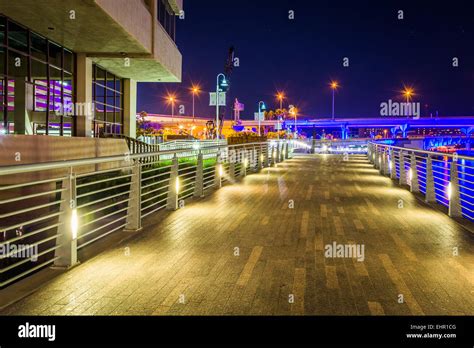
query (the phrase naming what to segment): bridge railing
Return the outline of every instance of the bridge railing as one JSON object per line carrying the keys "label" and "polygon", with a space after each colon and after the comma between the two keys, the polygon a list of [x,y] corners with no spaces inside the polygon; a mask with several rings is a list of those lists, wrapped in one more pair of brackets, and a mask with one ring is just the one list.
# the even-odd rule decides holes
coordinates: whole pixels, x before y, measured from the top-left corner
{"label": "bridge railing", "polygon": [[466,156],[455,153],[449,154],[394,146],[370,142],[368,149],[368,157],[381,174],[389,176],[393,179],[398,181],[400,185],[409,188],[412,193],[421,193],[427,203],[438,203],[446,207],[448,215],[455,218],[462,217],[474,222],[474,156]]}
{"label": "bridge railing", "polygon": [[[204,196],[209,190],[219,188],[225,183],[233,183],[241,177],[257,172],[262,168],[271,166],[290,157],[298,144],[291,141],[274,141],[229,146],[209,146],[191,149],[187,148],[149,153],[35,164],[0,167],[0,289],[45,267],[52,266],[71,268],[78,262],[77,252],[116,231],[124,230],[139,231],[144,218],[162,209],[178,210],[187,198]],[[157,160],[150,163],[150,155]]]}

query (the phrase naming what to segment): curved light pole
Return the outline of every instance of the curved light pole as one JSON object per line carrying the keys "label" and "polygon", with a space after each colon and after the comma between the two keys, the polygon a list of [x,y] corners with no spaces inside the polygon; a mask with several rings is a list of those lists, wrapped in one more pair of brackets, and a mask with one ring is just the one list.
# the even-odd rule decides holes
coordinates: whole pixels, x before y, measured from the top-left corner
{"label": "curved light pole", "polygon": [[[225,75],[221,73],[217,75],[216,81],[216,139],[219,140],[219,92],[221,91],[221,87],[228,87],[228,84]],[[222,81],[220,85],[219,81],[219,78],[222,77]]]}
{"label": "curved light pole", "polygon": [[261,111],[266,109],[265,103],[262,101],[261,100],[258,104],[258,135],[261,136],[261,124],[260,126],[261,120]]}

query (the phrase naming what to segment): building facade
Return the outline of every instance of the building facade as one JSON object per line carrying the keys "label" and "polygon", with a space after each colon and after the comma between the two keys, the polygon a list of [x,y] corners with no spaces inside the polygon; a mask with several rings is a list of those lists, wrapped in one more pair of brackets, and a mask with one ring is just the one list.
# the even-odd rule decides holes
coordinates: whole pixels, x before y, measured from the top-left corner
{"label": "building facade", "polygon": [[136,82],[181,82],[182,57],[175,43],[177,18],[184,16],[182,0],[18,0],[0,2],[0,134],[26,134],[89,137],[99,137],[109,134],[123,134],[134,138],[136,119]]}

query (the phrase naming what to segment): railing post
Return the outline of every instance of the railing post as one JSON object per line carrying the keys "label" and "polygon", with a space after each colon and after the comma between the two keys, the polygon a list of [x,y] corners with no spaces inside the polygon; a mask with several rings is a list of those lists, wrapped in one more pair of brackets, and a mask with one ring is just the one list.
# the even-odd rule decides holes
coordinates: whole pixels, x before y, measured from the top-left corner
{"label": "railing post", "polygon": [[229,170],[229,177],[231,182],[235,182],[237,178],[236,177],[236,152],[233,148],[232,150],[228,150],[228,154]]}
{"label": "railing post", "polygon": [[396,179],[396,165],[395,150],[392,148],[390,151],[390,169],[389,167],[390,174],[390,178],[392,179]]}
{"label": "railing post", "polygon": [[137,231],[142,228],[141,223],[141,165],[139,160],[137,159],[134,164],[132,169],[131,186],[128,205],[126,225],[124,230],[133,231]]}
{"label": "railing post", "polygon": [[450,217],[462,217],[462,212],[460,203],[460,195],[459,180],[458,175],[457,160],[453,159],[453,160],[450,164],[450,182],[449,187],[450,185],[449,194],[449,211],[448,213]]}
{"label": "railing post", "polygon": [[175,154],[172,160],[172,163],[170,171],[170,177],[168,190],[167,205],[167,210],[178,210],[178,198],[180,185],[179,180],[179,172],[178,174],[179,167],[177,155]]}
{"label": "railing post", "polygon": [[426,158],[426,187],[425,198],[425,202],[429,203],[432,202],[436,202],[435,190],[434,183],[433,168],[432,163],[432,159],[430,155]]}
{"label": "railing post", "polygon": [[61,201],[60,210],[62,213],[59,217],[58,237],[56,239],[56,246],[59,246],[55,251],[55,258],[57,258],[54,262],[54,267],[69,268],[78,264],[77,255],[77,237],[79,226],[76,195],[76,176],[71,170],[69,176],[63,180],[62,185],[63,190],[61,196]]}
{"label": "railing post", "polygon": [[266,167],[270,167],[271,165],[271,154],[272,156],[271,150],[270,143],[267,142],[266,145],[266,150],[265,159]]}
{"label": "railing post", "polygon": [[223,164],[222,166],[221,159],[221,155],[219,151],[216,156],[216,163],[214,179],[214,187],[218,189],[222,187],[222,178],[224,171]]}
{"label": "railing post", "polygon": [[275,163],[281,162],[280,161],[280,142],[278,141],[276,146],[276,150]]}
{"label": "railing post", "polygon": [[415,152],[412,152],[410,159],[410,191],[414,193],[420,192],[419,191],[419,184],[417,166],[416,157]]}
{"label": "railing post", "polygon": [[242,153],[240,157],[241,157],[241,164],[240,173],[240,177],[244,177],[246,176],[246,172],[248,160],[247,158],[246,149],[244,148]]}
{"label": "railing post", "polygon": [[288,141],[285,141],[285,159],[289,159],[289,145]]}
{"label": "railing post", "polygon": [[284,162],[285,158],[285,145],[282,140],[280,144],[281,147],[280,152],[280,162]]}
{"label": "railing post", "polygon": [[263,165],[263,148],[261,144],[259,146],[260,151],[257,151],[257,172],[258,172],[262,169]]}
{"label": "railing post", "polygon": [[383,174],[387,176],[390,175],[390,168],[389,170],[390,162],[390,156],[389,154],[390,152],[388,147],[386,147],[384,153],[384,170]]}
{"label": "railing post", "polygon": [[311,154],[315,154],[316,143],[316,139],[312,139],[311,148]]}
{"label": "railing post", "polygon": [[197,157],[197,164],[195,181],[194,196],[196,198],[205,196],[204,195],[203,170],[203,155],[201,151],[202,150],[200,150]]}
{"label": "railing post", "polygon": [[405,161],[403,153],[403,150],[400,150],[399,153],[399,174],[400,172],[399,181],[399,185],[406,185],[407,183],[406,173],[405,166]]}

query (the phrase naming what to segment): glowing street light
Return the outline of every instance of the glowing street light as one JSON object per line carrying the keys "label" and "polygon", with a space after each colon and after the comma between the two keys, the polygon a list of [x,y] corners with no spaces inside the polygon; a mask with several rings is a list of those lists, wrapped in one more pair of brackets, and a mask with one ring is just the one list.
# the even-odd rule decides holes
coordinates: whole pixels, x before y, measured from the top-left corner
{"label": "glowing street light", "polygon": [[264,102],[262,101],[261,100],[258,104],[258,135],[261,136],[261,114],[262,110],[266,110],[266,106]]}
{"label": "glowing street light", "polygon": [[198,95],[199,95],[200,91],[199,86],[195,85],[194,85],[191,90],[192,94],[192,109],[193,123],[195,120],[195,96]]}
{"label": "glowing street light", "polygon": [[406,98],[406,102],[408,103],[415,94],[413,88],[405,86],[403,91],[402,92],[404,97]]}
{"label": "glowing street light", "polygon": [[[284,93],[280,92],[278,92],[277,95],[277,99],[279,100],[280,104],[280,112],[283,108],[282,107],[283,100],[285,97]],[[280,115],[278,115],[277,118],[277,137],[279,141],[280,122]]]}
{"label": "glowing street light", "polygon": [[339,86],[339,85],[337,81],[332,81],[330,84],[330,86],[332,90],[332,119],[334,122],[335,118],[335,92]]}
{"label": "glowing street light", "polygon": [[176,100],[175,96],[170,94],[169,96],[168,94],[167,101],[171,104],[172,110],[172,124],[174,121],[174,105]]}
{"label": "glowing street light", "polygon": [[295,133],[295,139],[297,135],[297,111],[296,107],[292,106],[289,111],[290,115],[294,116],[294,126],[295,130],[294,135]]}

